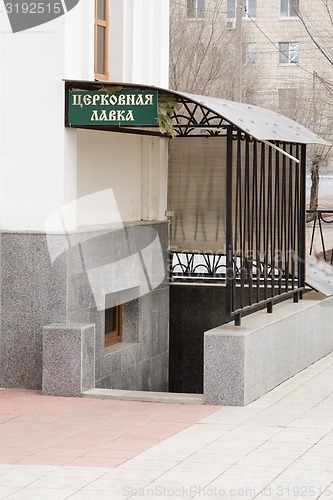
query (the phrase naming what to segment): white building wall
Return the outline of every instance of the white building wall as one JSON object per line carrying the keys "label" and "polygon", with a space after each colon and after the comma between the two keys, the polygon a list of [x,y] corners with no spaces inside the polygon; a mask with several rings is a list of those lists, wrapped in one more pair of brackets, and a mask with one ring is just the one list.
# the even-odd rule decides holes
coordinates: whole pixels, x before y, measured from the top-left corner
{"label": "white building wall", "polygon": [[66,40],[65,63],[65,71],[64,78],[71,79],[75,79],[94,80],[94,1],[85,2],[81,0],[75,8],[68,13],[65,18],[65,34]]}
{"label": "white building wall", "polygon": [[[135,135],[114,133],[98,131],[80,130],[78,146],[78,198],[107,189],[112,189],[122,221],[153,220],[165,220],[167,189],[167,139]],[[79,225],[85,225],[84,219],[79,219]]]}
{"label": "white building wall", "polygon": [[168,88],[168,80],[169,38],[169,0],[121,0],[109,0],[110,20],[110,42],[109,65],[110,71],[109,80],[132,83],[141,83]]}
{"label": "white building wall", "polygon": [[[81,141],[77,142],[78,131],[64,128],[64,79],[94,80],[94,1],[80,1],[77,6],[64,16],[41,26],[12,35],[6,13],[1,11],[0,28],[1,113],[0,134],[1,138],[0,211],[0,229],[18,230],[45,230],[45,220],[51,212],[80,195],[83,186],[90,182],[92,173],[86,170],[86,164],[77,164],[83,158]],[[134,82],[167,86],[168,76],[168,0],[110,0],[110,80]],[[137,180],[137,198],[134,204],[132,196],[127,199],[128,189],[126,185],[120,196],[123,214],[131,220],[143,216],[142,210],[135,209],[145,188],[141,184],[147,181],[146,174],[141,173]],[[166,179],[167,157],[165,142],[152,140],[155,155],[163,164],[162,179]],[[155,208],[145,207],[145,217],[161,218],[165,211],[159,207],[160,203],[155,201]],[[150,169],[151,153],[146,154],[139,147],[141,170]],[[96,139],[101,149],[99,153],[103,158],[110,153],[110,141]],[[114,161],[121,169],[117,174],[121,179],[124,162],[118,161],[119,145],[112,150],[117,152]],[[111,143],[124,144],[123,137],[119,134]],[[87,173],[87,179],[78,178],[78,173]],[[158,191],[157,195],[163,201],[166,197]],[[135,168],[132,162],[128,162],[128,168]],[[98,183],[103,188],[103,177]],[[147,203],[140,200],[142,207]],[[89,143],[96,150],[91,139]],[[133,177],[128,169],[128,176]],[[119,187],[124,185],[119,180]]]}
{"label": "white building wall", "polygon": [[15,230],[34,229],[42,229],[48,213],[64,202],[65,168],[67,146],[71,147],[65,139],[69,132],[63,128],[63,89],[65,42],[65,17],[61,17],[47,25],[19,33],[0,35],[1,59],[1,114],[2,118],[0,131],[2,164],[1,177],[2,190],[1,203],[1,219],[3,228]]}

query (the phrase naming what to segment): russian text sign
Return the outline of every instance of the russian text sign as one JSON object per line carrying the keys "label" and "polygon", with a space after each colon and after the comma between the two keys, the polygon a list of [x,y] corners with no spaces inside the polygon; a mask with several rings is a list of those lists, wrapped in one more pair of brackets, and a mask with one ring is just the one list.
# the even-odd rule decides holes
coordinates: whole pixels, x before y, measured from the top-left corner
{"label": "russian text sign", "polygon": [[67,123],[69,126],[88,125],[99,126],[112,125],[116,126],[125,125],[157,125],[158,91],[144,91],[127,89],[112,92],[102,91],[78,91],[72,90],[68,92],[68,110]]}

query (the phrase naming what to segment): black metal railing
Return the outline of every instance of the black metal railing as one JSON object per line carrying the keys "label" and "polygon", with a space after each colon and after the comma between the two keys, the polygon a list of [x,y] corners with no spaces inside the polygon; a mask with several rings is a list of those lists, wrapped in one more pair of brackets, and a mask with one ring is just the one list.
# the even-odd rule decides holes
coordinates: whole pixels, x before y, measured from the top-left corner
{"label": "black metal railing", "polygon": [[[170,256],[171,260],[170,265],[172,279],[193,280],[215,280],[224,283],[226,282],[227,269],[226,264],[226,254],[217,254],[185,252],[177,252],[171,251]],[[233,258],[236,282],[240,284],[243,278],[248,284],[252,276],[262,281],[267,277],[272,278],[273,273],[276,280],[280,273],[279,269],[272,267],[261,262],[251,261],[251,270],[248,263],[246,269],[246,276],[243,274],[242,261],[240,257]]]}
{"label": "black metal railing", "polygon": [[309,222],[312,222],[312,226],[310,243],[309,254],[312,255],[314,248],[314,243],[317,235],[319,235],[320,241],[320,245],[321,249],[319,253],[325,261],[333,265],[333,252],[332,248],[327,248],[325,241],[324,229],[325,225],[333,225],[333,210],[327,209],[319,209],[315,210],[308,210],[306,211]]}
{"label": "black metal railing", "polygon": [[270,144],[258,141],[243,133],[236,131],[234,127],[228,127],[227,132],[226,160],[221,159],[226,168],[225,195],[225,243],[223,250],[206,252],[198,251],[180,251],[175,249],[171,254],[171,274],[173,279],[202,280],[211,280],[218,281],[226,286],[226,318],[240,325],[241,315],[265,306],[270,313],[275,302],[291,296],[297,303],[305,288],[305,176],[306,148],[303,144],[276,143]]}
{"label": "black metal railing", "polygon": [[[305,286],[305,172],[306,146],[297,144],[276,143],[272,146],[263,142],[254,141],[248,136],[229,132],[228,141],[227,180],[227,213],[231,215],[227,219],[226,235],[227,245],[227,276],[226,285],[230,316],[239,325],[242,313],[260,303],[267,305],[267,311],[271,312],[273,303],[284,295],[291,296],[297,301]],[[238,281],[235,266],[235,255],[240,259],[240,278]],[[261,272],[255,274],[251,273],[255,262],[260,262]],[[236,165],[231,161],[236,155]]]}

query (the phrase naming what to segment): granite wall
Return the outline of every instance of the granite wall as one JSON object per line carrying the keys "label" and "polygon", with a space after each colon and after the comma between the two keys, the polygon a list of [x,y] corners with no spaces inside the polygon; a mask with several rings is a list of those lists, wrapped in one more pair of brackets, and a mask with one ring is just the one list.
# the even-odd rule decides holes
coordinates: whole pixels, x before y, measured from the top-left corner
{"label": "granite wall", "polygon": [[276,305],[271,315],[262,310],[243,318],[241,327],[235,327],[232,323],[217,327],[205,333],[204,350],[204,402],[208,404],[233,405],[238,406],[247,405],[316,361],[333,351],[333,336],[332,332],[333,312],[333,297],[326,298],[316,292],[306,293],[299,303],[288,301]]}
{"label": "granite wall", "polygon": [[[95,348],[96,386],[123,389],[168,390],[168,341],[169,287],[167,269],[168,224],[142,222],[118,231],[105,228],[95,231],[73,233],[69,236],[31,232],[2,232],[0,236],[1,248],[1,319],[0,342],[0,386],[40,389],[42,385],[42,327],[52,324],[95,324]],[[111,301],[125,302],[123,306],[123,341],[104,350],[104,308],[106,294]]]}
{"label": "granite wall", "polygon": [[[51,265],[45,234],[28,232],[24,233],[2,232],[1,237],[1,302],[0,347],[0,387],[19,387],[33,389],[40,389],[42,381],[42,328],[49,323],[66,322],[66,255],[62,255]],[[62,236],[55,236],[53,241],[61,245]]]}

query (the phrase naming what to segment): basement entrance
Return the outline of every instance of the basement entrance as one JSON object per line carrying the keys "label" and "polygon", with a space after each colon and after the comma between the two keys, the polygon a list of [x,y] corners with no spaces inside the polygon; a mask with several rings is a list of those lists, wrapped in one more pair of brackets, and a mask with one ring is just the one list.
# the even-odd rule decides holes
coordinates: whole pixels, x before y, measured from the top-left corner
{"label": "basement entrance", "polygon": [[[319,137],[290,119],[265,109],[215,98],[194,95],[153,87],[123,83],[66,81],[66,90],[102,91],[105,87],[124,90],[153,91],[158,93],[158,115],[156,123],[108,123],[109,113],[93,114],[99,119],[87,124],[70,124],[74,127],[155,137],[169,137],[168,205],[166,213],[170,222],[169,261],[164,264],[170,272],[170,391],[202,392],[203,369],[202,364],[203,332],[222,323],[233,321],[240,326],[242,317],[262,307],[271,312],[275,302],[290,298],[296,302],[301,298],[305,288],[305,187],[306,143],[328,144]],[[157,311],[152,308],[148,312],[152,329]],[[177,367],[183,372],[177,373]]]}

